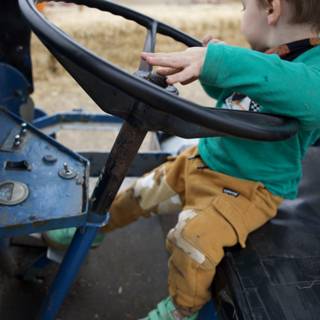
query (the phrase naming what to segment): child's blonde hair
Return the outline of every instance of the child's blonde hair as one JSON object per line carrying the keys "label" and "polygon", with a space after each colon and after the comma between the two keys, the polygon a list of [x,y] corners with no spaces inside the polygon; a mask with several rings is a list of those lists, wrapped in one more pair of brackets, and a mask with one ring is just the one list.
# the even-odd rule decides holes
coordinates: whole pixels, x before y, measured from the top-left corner
{"label": "child's blonde hair", "polygon": [[[301,24],[307,24],[311,25],[313,29],[318,32],[320,31],[320,0],[283,0],[291,5],[293,12],[291,20],[292,23]],[[259,4],[260,4],[264,7],[268,7],[270,0],[258,0]]]}

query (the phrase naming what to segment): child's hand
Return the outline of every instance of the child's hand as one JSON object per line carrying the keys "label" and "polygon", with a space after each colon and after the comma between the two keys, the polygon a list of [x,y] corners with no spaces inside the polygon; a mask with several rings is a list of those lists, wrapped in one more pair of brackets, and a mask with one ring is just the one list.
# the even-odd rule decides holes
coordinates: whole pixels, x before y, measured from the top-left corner
{"label": "child's hand", "polygon": [[149,53],[143,52],[140,56],[150,64],[154,66],[159,66],[156,73],[167,77],[167,83],[170,84],[180,83],[184,85],[192,82],[198,79],[203,65],[206,53],[207,48],[199,47],[193,47],[181,52],[167,53]]}
{"label": "child's hand", "polygon": [[217,43],[223,44],[226,43],[218,39],[214,38],[212,37],[214,36],[208,35],[207,35],[203,38],[202,43],[204,47],[207,47],[209,43],[214,43],[218,44]]}

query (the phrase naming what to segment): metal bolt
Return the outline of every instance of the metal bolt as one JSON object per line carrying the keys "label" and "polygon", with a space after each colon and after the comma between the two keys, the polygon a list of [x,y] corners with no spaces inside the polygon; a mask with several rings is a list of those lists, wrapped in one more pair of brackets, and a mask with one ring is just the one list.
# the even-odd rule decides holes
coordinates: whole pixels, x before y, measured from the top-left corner
{"label": "metal bolt", "polygon": [[14,146],[18,147],[21,143],[21,137],[18,133],[16,136],[15,134],[14,145]]}
{"label": "metal bolt", "polygon": [[72,179],[76,177],[77,175],[76,171],[72,170],[72,168],[69,168],[68,164],[66,162],[63,164],[63,168],[59,170],[58,175],[59,173],[59,176],[65,179]]}
{"label": "metal bolt", "polygon": [[27,124],[25,123],[21,123],[20,135],[24,136],[27,132]]}
{"label": "metal bolt", "polygon": [[72,172],[69,168],[67,163],[65,162],[63,165],[65,173],[68,174],[72,173]]}

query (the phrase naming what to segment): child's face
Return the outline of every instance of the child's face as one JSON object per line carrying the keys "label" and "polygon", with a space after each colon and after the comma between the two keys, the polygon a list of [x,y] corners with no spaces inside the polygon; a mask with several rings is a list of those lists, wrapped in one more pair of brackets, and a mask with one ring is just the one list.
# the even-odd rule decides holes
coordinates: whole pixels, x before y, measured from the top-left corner
{"label": "child's face", "polygon": [[262,7],[258,5],[258,0],[241,0],[243,5],[243,12],[241,28],[242,32],[253,49],[260,51],[264,51],[269,48],[267,48],[267,39],[268,23],[267,18],[268,14],[267,9]]}

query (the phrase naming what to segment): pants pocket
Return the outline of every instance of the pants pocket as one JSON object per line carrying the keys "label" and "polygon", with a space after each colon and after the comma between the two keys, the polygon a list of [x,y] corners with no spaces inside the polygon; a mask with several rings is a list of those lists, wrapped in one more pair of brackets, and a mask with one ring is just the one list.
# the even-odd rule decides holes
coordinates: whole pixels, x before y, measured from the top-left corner
{"label": "pants pocket", "polygon": [[214,207],[232,227],[237,235],[238,241],[243,248],[245,247],[246,240],[248,236],[248,229],[246,225],[244,217],[245,217],[246,213],[252,205],[248,200],[243,197],[239,196],[238,198],[233,199],[229,196],[220,195],[215,198],[212,203]]}

